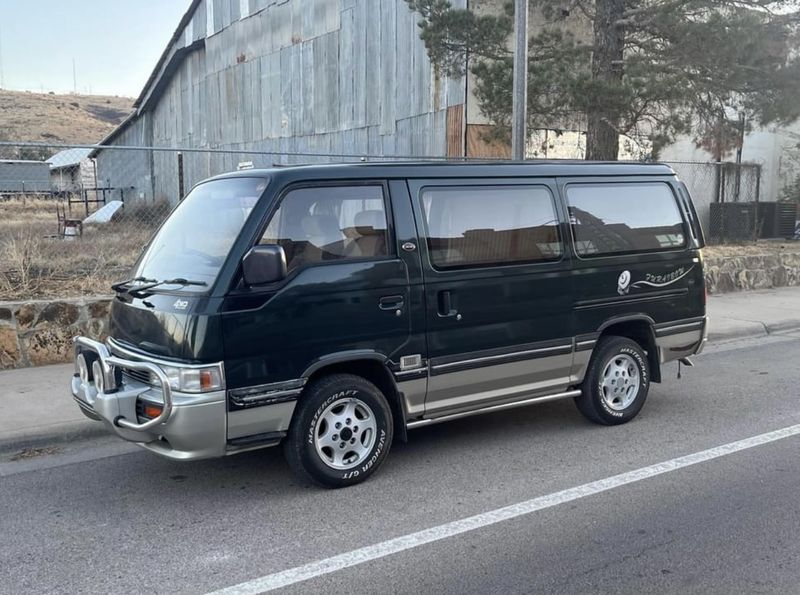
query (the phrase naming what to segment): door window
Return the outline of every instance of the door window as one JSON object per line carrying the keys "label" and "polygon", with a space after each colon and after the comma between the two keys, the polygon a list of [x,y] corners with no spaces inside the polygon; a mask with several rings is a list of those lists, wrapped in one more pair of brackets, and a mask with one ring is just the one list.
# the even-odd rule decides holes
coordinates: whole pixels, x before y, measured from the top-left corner
{"label": "door window", "polygon": [[390,254],[387,220],[382,186],[327,186],[292,190],[285,196],[271,220],[259,243],[264,244],[278,244],[284,248],[289,271],[305,265],[311,265],[323,262],[353,259],[371,259],[385,257]]}
{"label": "door window", "polygon": [[537,186],[469,186],[465,187],[428,187],[422,191],[422,205],[425,218],[428,246],[431,262],[437,268],[449,268],[546,261],[560,259],[562,248],[553,197],[548,188]]}
{"label": "door window", "polygon": [[634,183],[610,184],[572,184],[567,186],[567,197],[576,253],[581,256],[592,256],[666,250],[685,247],[686,243],[682,218],[674,195],[669,186],[663,183]]}

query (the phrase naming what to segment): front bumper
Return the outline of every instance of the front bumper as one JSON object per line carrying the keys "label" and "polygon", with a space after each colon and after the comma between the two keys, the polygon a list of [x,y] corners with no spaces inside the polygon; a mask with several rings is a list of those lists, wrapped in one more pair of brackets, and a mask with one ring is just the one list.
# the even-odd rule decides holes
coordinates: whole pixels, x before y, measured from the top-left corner
{"label": "front bumper", "polygon": [[[130,356],[111,352],[107,345],[79,336],[75,341],[76,358],[80,353],[93,360],[99,360],[104,376],[104,386],[113,388],[99,393],[93,381],[84,382],[76,370],[71,383],[72,395],[83,412],[90,418],[101,421],[120,437],[170,459],[189,460],[217,457],[226,455],[226,402],[224,390],[195,394],[177,392],[171,389],[168,379],[157,365],[144,359],[135,359]],[[137,402],[161,405],[161,414],[152,419],[143,419],[137,416]],[[122,371],[145,372],[158,379],[158,387],[139,381]]]}

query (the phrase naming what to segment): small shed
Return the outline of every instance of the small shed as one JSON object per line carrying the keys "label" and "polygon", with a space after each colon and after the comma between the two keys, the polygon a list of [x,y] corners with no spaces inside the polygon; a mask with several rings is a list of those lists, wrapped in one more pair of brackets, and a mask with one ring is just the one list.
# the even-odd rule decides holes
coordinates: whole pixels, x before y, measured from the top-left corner
{"label": "small shed", "polygon": [[46,161],[49,165],[51,185],[55,191],[64,192],[80,192],[84,190],[93,190],[96,186],[96,168],[95,161],[89,157],[92,149],[88,148],[77,148],[60,151]]}
{"label": "small shed", "polygon": [[8,160],[0,159],[0,194],[49,194],[51,190],[50,179],[50,169],[48,163],[41,161],[19,160]]}

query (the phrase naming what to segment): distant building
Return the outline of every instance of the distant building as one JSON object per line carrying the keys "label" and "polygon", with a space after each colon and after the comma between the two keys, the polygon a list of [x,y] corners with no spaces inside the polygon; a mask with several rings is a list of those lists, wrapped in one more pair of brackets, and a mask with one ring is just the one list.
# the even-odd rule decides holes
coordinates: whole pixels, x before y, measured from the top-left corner
{"label": "distant building", "polygon": [[50,171],[47,163],[39,161],[0,159],[0,195],[15,194],[37,194],[50,193]]}
{"label": "distant building", "polygon": [[92,149],[68,149],[55,154],[45,162],[50,166],[50,177],[52,189],[59,192],[79,192],[94,189],[97,185],[96,167],[93,159],[89,157]]}

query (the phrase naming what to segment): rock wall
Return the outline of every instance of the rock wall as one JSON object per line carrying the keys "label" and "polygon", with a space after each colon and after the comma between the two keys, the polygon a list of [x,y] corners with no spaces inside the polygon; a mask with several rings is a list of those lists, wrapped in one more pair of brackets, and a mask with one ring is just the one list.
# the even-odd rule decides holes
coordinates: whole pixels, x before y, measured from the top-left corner
{"label": "rock wall", "polygon": [[721,293],[741,290],[764,289],[779,287],[800,285],[800,252],[787,252],[778,254],[706,257],[704,260],[706,283],[709,293]]}
{"label": "rock wall", "polygon": [[[0,302],[0,369],[17,368],[67,362],[71,361],[73,352],[72,337],[79,334],[102,340],[106,337],[107,319],[111,298],[107,297],[13,302]],[[800,251],[759,255],[706,255],[704,262],[707,287],[710,293],[769,288],[800,285]]]}
{"label": "rock wall", "polygon": [[99,339],[105,339],[107,319],[111,299],[106,297],[92,298],[14,302],[0,302],[0,369],[4,369],[60,363],[71,361],[73,353],[72,337],[79,334]]}

